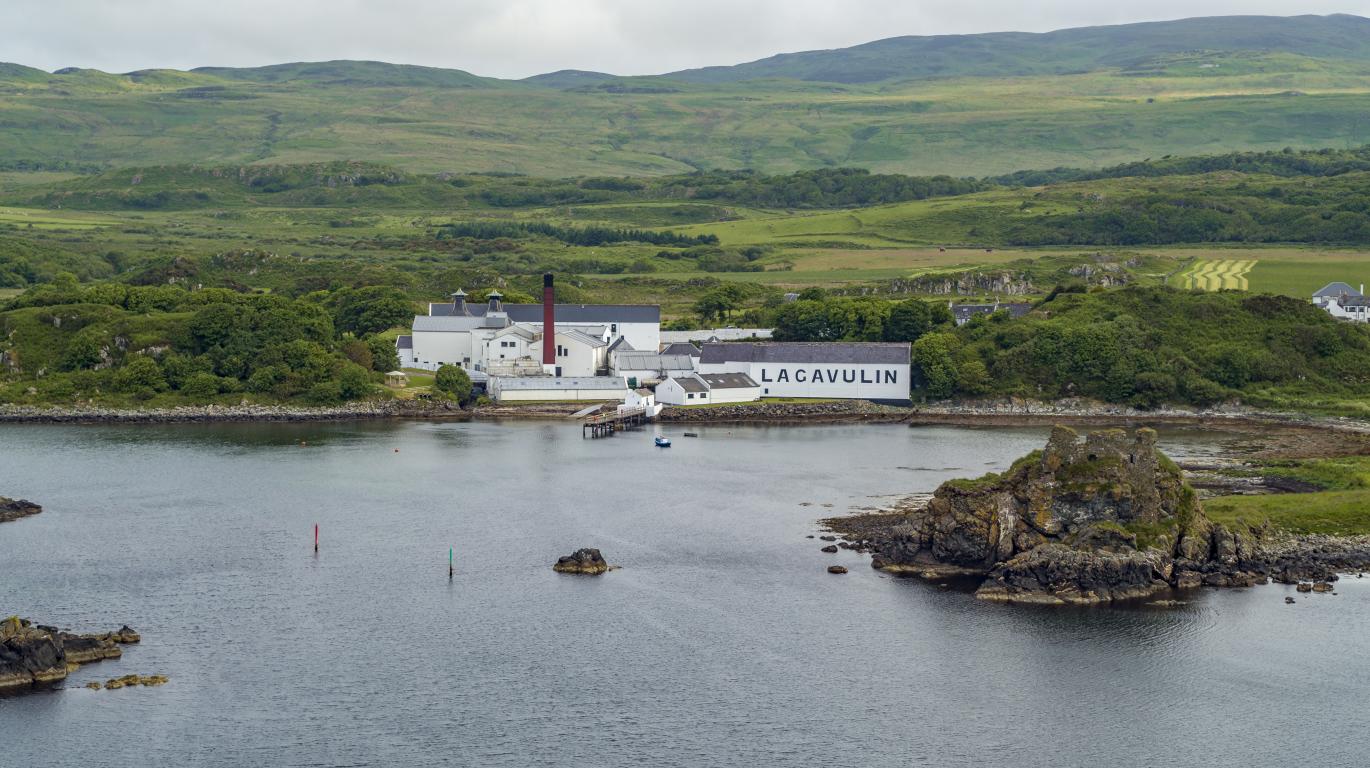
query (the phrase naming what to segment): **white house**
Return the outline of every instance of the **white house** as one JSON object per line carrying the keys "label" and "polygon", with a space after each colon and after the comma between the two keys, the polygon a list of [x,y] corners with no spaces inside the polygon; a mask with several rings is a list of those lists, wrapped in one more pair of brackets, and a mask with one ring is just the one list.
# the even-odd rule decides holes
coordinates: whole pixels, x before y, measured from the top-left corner
{"label": "white house", "polygon": [[666,405],[696,405],[710,402],[708,385],[698,376],[691,374],[685,376],[669,378],[661,383],[656,387],[655,394],[657,401]]}
{"label": "white house", "polygon": [[1326,311],[1334,318],[1363,323],[1370,322],[1370,300],[1363,295],[1363,290],[1357,290],[1342,282],[1332,282],[1313,294],[1313,303]]}
{"label": "white house", "polygon": [[691,373],[686,375],[670,377],[657,386],[656,395],[659,402],[671,405],[686,405],[714,403],[752,402],[761,399],[761,386],[744,373],[701,374]]}
{"label": "white house", "polygon": [[625,401],[630,391],[619,377],[555,377],[551,376],[517,377],[496,376],[489,379],[489,394],[497,402],[532,401]]}
{"label": "white house", "polygon": [[655,418],[664,407],[656,401],[655,394],[649,389],[630,389],[623,404],[618,407],[618,411],[622,412],[639,408],[645,411],[648,418]]}
{"label": "white house", "polygon": [[714,403],[754,402],[762,398],[762,387],[749,376],[743,373],[720,373],[718,374],[698,374],[709,389],[710,401]]}
{"label": "white house", "polygon": [[740,343],[708,343],[703,346],[699,366],[700,374],[729,373],[745,373],[760,385],[762,397],[861,399],[906,403],[910,396],[910,343],[777,343]]}

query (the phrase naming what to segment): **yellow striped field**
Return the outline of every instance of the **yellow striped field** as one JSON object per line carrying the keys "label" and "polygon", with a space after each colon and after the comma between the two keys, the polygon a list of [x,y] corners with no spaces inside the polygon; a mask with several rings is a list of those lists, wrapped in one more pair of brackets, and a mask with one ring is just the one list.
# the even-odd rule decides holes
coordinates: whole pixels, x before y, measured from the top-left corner
{"label": "yellow striped field", "polygon": [[1197,260],[1179,276],[1180,283],[1184,288],[1214,291],[1225,289],[1248,290],[1247,275],[1258,262],[1254,258],[1243,260]]}

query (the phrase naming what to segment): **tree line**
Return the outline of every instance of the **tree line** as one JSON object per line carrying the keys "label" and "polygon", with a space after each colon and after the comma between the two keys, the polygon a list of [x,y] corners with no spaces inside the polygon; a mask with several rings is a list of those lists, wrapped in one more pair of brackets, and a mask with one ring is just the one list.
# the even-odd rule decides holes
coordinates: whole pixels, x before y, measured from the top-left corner
{"label": "tree line", "polygon": [[380,286],[315,293],[297,299],[221,289],[188,290],[173,286],[137,286],[103,283],[82,287],[69,275],[13,298],[0,312],[0,328],[11,340],[5,356],[15,364],[0,378],[0,387],[31,387],[40,402],[63,402],[111,394],[136,401],[212,401],[221,396],[252,396],[270,401],[330,404],[376,394],[381,374],[400,365],[392,339],[380,333],[413,317],[413,305],[395,288]]}
{"label": "tree line", "polygon": [[715,245],[719,242],[716,235],[687,235],[669,231],[657,231],[629,228],[616,228],[600,226],[572,227],[540,222],[475,221],[448,224],[438,228],[437,239],[466,238],[482,240],[526,237],[532,235],[544,236],[575,246],[598,246],[626,242],[639,242],[662,246],[682,246]]}

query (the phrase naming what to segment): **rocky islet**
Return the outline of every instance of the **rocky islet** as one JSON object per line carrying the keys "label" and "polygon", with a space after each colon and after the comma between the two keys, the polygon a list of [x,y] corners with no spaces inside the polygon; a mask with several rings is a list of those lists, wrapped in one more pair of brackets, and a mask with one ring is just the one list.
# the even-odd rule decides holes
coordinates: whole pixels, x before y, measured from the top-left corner
{"label": "rocky islet", "polygon": [[553,566],[553,570],[560,573],[587,575],[600,575],[612,569],[597,548],[580,548],[570,555],[560,557]]}
{"label": "rocky islet", "polygon": [[42,506],[26,500],[18,500],[0,496],[0,523],[11,522],[26,517],[38,514],[42,511]]}
{"label": "rocky islet", "polygon": [[1045,449],[1025,456],[1003,474],[945,482],[927,502],[867,517],[864,522],[831,521],[853,541],[851,547],[873,552],[872,565],[877,569],[938,579],[968,577],[981,580],[975,594],[982,599],[1019,603],[1088,604],[1147,598],[1167,590],[1211,586],[1248,586],[1269,581],[1326,585],[1318,591],[1329,591],[1337,570],[1363,568],[1370,560],[1370,541],[1324,537],[1294,537],[1264,528],[1231,529],[1206,519],[1199,498],[1176,465],[1157,450],[1154,430],[1099,430],[1082,439],[1073,429],[1057,426]]}
{"label": "rocky islet", "polygon": [[94,634],[75,634],[50,626],[37,624],[14,615],[0,622],[0,690],[25,688],[60,682],[82,664],[122,657],[122,646],[141,642],[141,635],[126,625],[113,632]]}

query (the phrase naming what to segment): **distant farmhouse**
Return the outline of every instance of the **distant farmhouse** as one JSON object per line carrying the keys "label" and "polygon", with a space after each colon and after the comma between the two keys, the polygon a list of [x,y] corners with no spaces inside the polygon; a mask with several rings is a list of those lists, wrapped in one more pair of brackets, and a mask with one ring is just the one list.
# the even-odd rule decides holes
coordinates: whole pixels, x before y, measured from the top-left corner
{"label": "distant farmhouse", "polygon": [[1345,282],[1331,282],[1313,294],[1313,303],[1326,311],[1334,318],[1363,323],[1370,322],[1370,302],[1363,294],[1363,283],[1359,291]]}
{"label": "distant farmhouse", "polygon": [[954,319],[955,325],[960,326],[965,324],[975,317],[981,315],[989,315],[1001,310],[1008,311],[1014,319],[1024,317],[1032,308],[1031,303],[1002,303],[995,301],[994,303],[980,304],[948,304]]}

